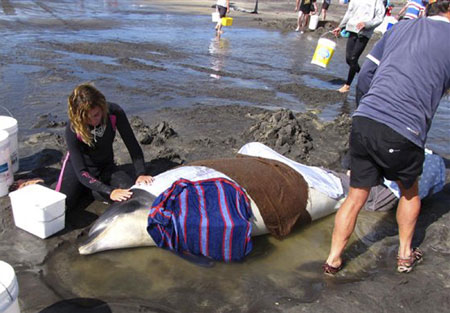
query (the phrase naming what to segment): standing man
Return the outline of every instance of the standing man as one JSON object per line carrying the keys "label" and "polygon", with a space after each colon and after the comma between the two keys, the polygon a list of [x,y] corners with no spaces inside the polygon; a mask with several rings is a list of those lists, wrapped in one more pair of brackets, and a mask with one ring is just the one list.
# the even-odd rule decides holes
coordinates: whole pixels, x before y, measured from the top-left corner
{"label": "standing man", "polygon": [[428,6],[425,18],[399,23],[389,30],[379,42],[371,55],[373,62],[378,65],[372,79],[368,93],[363,96],[357,109],[353,116],[352,130],[350,139],[351,173],[349,195],[336,214],[330,253],[323,267],[324,273],[334,275],[342,268],[342,253],[354,229],[357,217],[368,196],[370,188],[381,183],[383,177],[398,182],[401,193],[396,215],[399,228],[399,246],[396,269],[400,272],[410,272],[414,266],[422,260],[422,253],[418,248],[412,249],[411,244],[421,204],[418,194],[417,177],[421,175],[424,156],[424,145],[431,122],[443,95],[450,87],[450,41],[446,40],[450,33],[450,13],[448,0],[431,0]]}

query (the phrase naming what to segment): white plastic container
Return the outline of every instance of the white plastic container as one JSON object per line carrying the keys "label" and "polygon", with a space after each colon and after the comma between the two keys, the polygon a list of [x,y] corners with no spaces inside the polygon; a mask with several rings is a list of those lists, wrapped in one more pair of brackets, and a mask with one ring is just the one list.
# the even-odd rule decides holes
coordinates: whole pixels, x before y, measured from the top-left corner
{"label": "white plastic container", "polygon": [[0,130],[0,198],[8,194],[8,187],[12,184],[13,180],[12,165],[11,166],[10,149],[9,136],[8,132],[4,131],[5,130]]}
{"label": "white plastic container", "polygon": [[319,20],[319,15],[317,14],[310,16],[309,29],[314,31],[317,28]]}
{"label": "white plastic container", "polygon": [[220,18],[220,13],[218,12],[213,12],[212,15],[212,22],[216,22],[215,23],[219,22]]}
{"label": "white plastic container", "polygon": [[15,223],[16,226],[37,236],[43,239],[65,228],[65,203],[66,195],[43,186],[35,184],[24,187],[9,194]]}
{"label": "white plastic container", "polygon": [[385,32],[391,28],[393,28],[391,27],[399,21],[394,17],[392,16],[385,16],[385,17],[382,23],[374,30],[375,32],[384,34]]}
{"label": "white plastic container", "polygon": [[12,117],[8,116],[0,116],[0,130],[6,130],[9,134],[10,153],[13,173],[17,172],[19,168],[18,147],[18,125],[17,120]]}
{"label": "white plastic container", "polygon": [[322,38],[320,38],[316,47],[311,63],[319,66],[325,68],[327,67],[334,53],[335,48],[337,43],[333,41],[328,39]]}
{"label": "white plastic container", "polygon": [[14,270],[11,265],[3,261],[0,261],[0,313],[20,313],[20,309],[18,303],[18,295],[19,291],[17,279]]}

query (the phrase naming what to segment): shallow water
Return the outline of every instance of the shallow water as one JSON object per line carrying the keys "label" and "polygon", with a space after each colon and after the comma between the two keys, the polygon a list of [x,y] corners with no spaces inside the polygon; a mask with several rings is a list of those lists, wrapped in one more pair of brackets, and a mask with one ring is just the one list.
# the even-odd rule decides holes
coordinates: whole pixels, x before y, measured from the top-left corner
{"label": "shallow water", "polygon": [[[0,100],[23,125],[28,125],[36,115],[51,112],[65,117],[65,100],[72,87],[82,81],[93,81],[107,95],[109,100],[121,103],[130,114],[167,107],[178,107],[196,104],[226,104],[235,103],[273,108],[284,107],[297,111],[315,110],[326,120],[334,118],[338,113],[352,111],[354,98],[352,90],[345,108],[341,103],[305,104],[299,96],[280,91],[278,86],[294,83],[327,90],[334,90],[340,85],[347,72],[347,65],[343,62],[345,40],[339,40],[335,55],[328,69],[323,69],[309,63],[318,39],[309,34],[286,33],[250,28],[229,27],[225,29],[225,33],[219,41],[215,38],[210,16],[194,16],[159,12],[147,1],[22,1],[1,1],[3,12],[0,11],[0,33],[4,39],[1,54],[4,64],[0,69]],[[450,120],[450,100],[443,100],[429,136],[428,145],[433,149],[443,154],[450,154],[448,142],[448,124]],[[136,51],[128,44],[143,43],[149,44],[147,49]],[[134,87],[137,92],[131,94],[122,92],[123,87]],[[241,98],[230,94],[236,88],[244,93]],[[82,43],[86,49],[76,50],[78,43]],[[110,48],[100,48],[108,42]],[[20,127],[27,134],[27,127]]]}
{"label": "shallow water", "polygon": [[[274,108],[285,107],[296,111],[317,110],[322,118],[331,119],[343,111],[351,111],[352,105],[332,104],[305,104],[300,97],[280,90],[279,86],[293,83],[331,91],[339,87],[347,73],[347,66],[344,62],[344,41],[340,39],[336,52],[327,70],[310,64],[317,38],[307,34],[285,33],[267,30],[234,27],[228,28],[220,40],[215,38],[210,17],[170,14],[156,11],[147,1],[85,1],[79,0],[23,1],[1,1],[0,20],[0,35],[4,38],[0,55],[0,105],[7,107],[19,121],[21,138],[39,130],[31,128],[38,116],[50,112],[65,119],[67,95],[78,82],[91,80],[105,93],[110,101],[121,103],[130,114],[146,113],[165,107],[184,107],[199,104],[236,104]],[[258,306],[269,308],[288,302],[310,302],[315,300],[326,283],[320,272],[320,265],[329,249],[333,217],[328,217],[298,231],[282,242],[266,235],[255,240],[254,252],[241,263],[227,264],[217,262],[210,268],[196,266],[166,251],[154,248],[144,248],[100,253],[92,256],[79,256],[74,247],[63,246],[48,258],[47,280],[59,293],[83,297],[137,299],[157,302],[169,308],[192,307],[199,313],[220,306],[226,311],[243,311],[242,306],[258,311]],[[348,252],[354,258],[343,274],[352,272],[352,277],[369,275],[374,265],[367,263],[367,258],[357,257],[381,249],[376,243],[396,233],[392,213],[373,214],[362,213]],[[450,120],[450,102],[448,98],[442,101],[429,135],[428,146],[449,157],[448,128]],[[392,243],[382,253],[391,255],[396,243]],[[353,103],[353,89],[347,102]]]}
{"label": "shallow water", "polygon": [[[77,255],[73,246],[64,246],[48,258],[48,273],[45,278],[48,284],[57,287],[58,292],[68,297],[75,295],[100,299],[123,298],[125,303],[133,300],[159,304],[174,310],[184,311],[189,308],[196,312],[210,312],[215,307],[228,308],[224,311],[251,311],[261,305],[267,308],[275,307],[281,302],[306,303],[315,301],[328,283],[320,271],[320,265],[328,251],[330,241],[333,217],[327,217],[311,225],[297,230],[285,240],[280,241],[268,236],[254,237],[254,249],[243,263],[231,263],[215,262],[212,267],[202,267],[182,259],[170,252],[156,248],[142,248],[104,252],[88,256]],[[376,214],[363,212],[356,231],[356,235],[352,237],[347,253],[352,259],[337,283],[345,283],[348,275],[354,280],[366,277],[374,271],[373,255],[387,255],[375,244],[394,232],[389,223],[380,230],[373,228],[379,223],[386,224],[382,221],[392,219],[391,213]],[[359,238],[360,234],[364,241]]]}

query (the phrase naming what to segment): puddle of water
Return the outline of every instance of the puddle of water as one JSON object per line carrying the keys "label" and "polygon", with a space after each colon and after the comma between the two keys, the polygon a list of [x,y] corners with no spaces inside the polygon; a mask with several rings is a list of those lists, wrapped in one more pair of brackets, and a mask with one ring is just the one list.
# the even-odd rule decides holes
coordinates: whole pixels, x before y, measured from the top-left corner
{"label": "puddle of water", "polygon": [[[49,258],[46,279],[55,288],[68,294],[101,299],[115,298],[134,299],[143,299],[154,303],[165,304],[178,309],[189,308],[196,312],[208,312],[217,305],[226,305],[238,311],[243,311],[242,307],[260,297],[267,297],[268,301],[274,302],[284,297],[295,299],[300,302],[310,302],[317,298],[324,286],[324,277],[319,267],[328,253],[334,216],[330,216],[296,231],[285,240],[280,241],[270,236],[262,236],[254,238],[254,248],[251,254],[241,263],[230,263],[216,262],[212,268],[206,268],[192,264],[165,250],[157,248],[140,248],[103,252],[89,256],[78,255],[73,246],[61,248]],[[352,258],[345,271],[353,277],[360,275],[367,275],[374,252],[366,244],[372,245],[388,236],[392,236],[391,224],[380,228],[386,219],[393,222],[393,215],[389,213],[377,214],[363,211],[354,236],[350,239],[348,255]],[[171,297],[175,292],[177,297]],[[361,242],[361,237],[366,238]]]}

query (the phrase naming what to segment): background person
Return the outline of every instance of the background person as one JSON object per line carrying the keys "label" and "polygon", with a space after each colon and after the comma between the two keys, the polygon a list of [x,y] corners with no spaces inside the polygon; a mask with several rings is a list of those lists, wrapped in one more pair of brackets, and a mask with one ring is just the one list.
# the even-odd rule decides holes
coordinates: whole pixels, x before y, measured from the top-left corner
{"label": "background person", "polygon": [[354,229],[357,217],[367,198],[371,187],[380,184],[384,178],[397,182],[401,194],[396,215],[399,228],[399,246],[397,260],[397,271],[409,273],[422,259],[423,253],[417,248],[412,249],[412,240],[421,205],[418,189],[418,178],[423,171],[424,145],[431,122],[442,97],[450,87],[450,42],[445,40],[450,32],[449,0],[432,0],[427,7],[427,17],[394,25],[377,44],[377,53],[371,53],[377,66],[367,94],[363,96],[353,118],[350,142],[351,167],[350,188],[348,196],[336,214],[330,253],[323,267],[325,274],[336,274],[342,267],[342,253]]}
{"label": "background person", "polygon": [[352,0],[349,4],[348,8],[339,26],[333,30],[334,35],[338,36],[344,27],[349,34],[349,38],[347,39],[346,54],[346,61],[350,68],[346,82],[338,91],[342,93],[348,92],[355,75],[361,70],[358,61],[360,56],[364,50],[376,27],[382,23],[385,11],[384,5],[382,0]]}
{"label": "background person", "polygon": [[409,0],[402,9],[401,9],[396,17],[397,20],[402,19],[415,19],[423,16],[425,11],[425,7],[428,1],[416,0]]}
{"label": "background person", "polygon": [[321,10],[322,20],[325,21],[326,19],[326,14],[329,7],[331,3],[331,0],[323,0],[322,7],[321,5]]}
{"label": "background person", "polygon": [[[62,166],[61,172],[55,189],[67,195],[66,204],[69,209],[76,206],[80,197],[87,191],[91,191],[97,200],[103,200],[122,201],[127,199],[133,194],[128,188],[135,184],[148,184],[152,183],[152,177],[145,175],[144,155],[134,135],[125,113],[119,105],[107,102],[103,94],[90,84],[81,84],[74,89],[68,99],[68,110],[69,122],[65,131],[65,135],[68,151]],[[137,178],[135,181],[128,174],[118,168],[114,163],[113,142],[117,131],[118,130],[131,156]]]}
{"label": "background person", "polygon": [[215,28],[217,35],[219,35],[223,33],[222,28],[222,18],[227,16],[225,15],[230,12],[229,0],[217,0],[216,6],[219,13],[219,20],[216,25]]}
{"label": "background person", "polygon": [[305,27],[308,25],[309,21],[310,14],[314,15],[317,10],[317,5],[315,0],[296,0],[296,6],[295,11],[297,12],[298,10],[297,28],[294,30],[297,32],[304,33]]}

